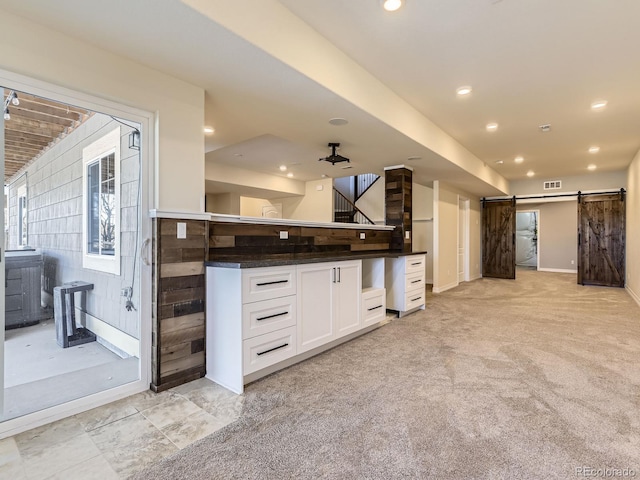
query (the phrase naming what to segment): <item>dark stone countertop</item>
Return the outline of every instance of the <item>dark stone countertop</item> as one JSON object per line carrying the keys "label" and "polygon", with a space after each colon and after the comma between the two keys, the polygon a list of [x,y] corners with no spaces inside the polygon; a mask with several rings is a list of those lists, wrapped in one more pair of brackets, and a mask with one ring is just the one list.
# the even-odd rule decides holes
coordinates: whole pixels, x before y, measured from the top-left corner
{"label": "dark stone countertop", "polygon": [[259,256],[255,255],[221,256],[209,261],[204,262],[206,267],[242,268],[253,268],[277,266],[351,260],[360,260],[380,258],[398,258],[403,256],[427,254],[426,251],[411,252],[397,251],[385,251],[367,252],[323,253],[301,253]]}

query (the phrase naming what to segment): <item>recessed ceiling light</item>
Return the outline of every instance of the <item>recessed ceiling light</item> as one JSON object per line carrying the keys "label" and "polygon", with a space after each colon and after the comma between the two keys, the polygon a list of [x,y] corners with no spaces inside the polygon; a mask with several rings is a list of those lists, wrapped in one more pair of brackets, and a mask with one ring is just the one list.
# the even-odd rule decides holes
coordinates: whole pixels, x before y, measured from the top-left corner
{"label": "recessed ceiling light", "polygon": [[497,130],[498,128],[498,124],[496,123],[490,123],[486,125],[486,130],[490,132],[493,132]]}
{"label": "recessed ceiling light", "polygon": [[329,121],[330,124],[336,126],[341,126],[345,125],[349,123],[346,119],[338,117],[334,117],[336,118],[331,118]]}
{"label": "recessed ceiling light", "polygon": [[595,164],[591,164],[586,168],[591,171],[596,170],[597,166]]}
{"label": "recessed ceiling light", "polygon": [[407,159],[408,161],[412,161],[419,160],[423,157],[420,156],[409,156]]}
{"label": "recessed ceiling light", "polygon": [[505,162],[502,160],[498,160],[494,163],[498,164],[502,164]]}
{"label": "recessed ceiling light", "polygon": [[288,172],[290,173],[287,173],[287,177],[292,178],[294,176],[292,172]]}
{"label": "recessed ceiling light", "polygon": [[543,124],[538,126],[541,132],[546,133],[550,131],[551,129],[551,124]]}
{"label": "recessed ceiling light", "polygon": [[598,153],[600,151],[600,147],[596,146],[592,146],[588,149],[589,153],[594,154]]}
{"label": "recessed ceiling light", "polygon": [[203,129],[204,133],[209,135],[214,133],[215,129],[214,128],[209,126],[205,126]]}
{"label": "recessed ceiling light", "polygon": [[457,95],[461,96],[465,96],[470,94],[472,91],[472,87],[470,86],[461,86],[463,87],[459,87],[456,91]]}
{"label": "recessed ceiling light", "polygon": [[287,170],[287,166],[285,165],[280,165],[279,168],[279,170],[284,172],[285,171]]}
{"label": "recessed ceiling light", "polygon": [[234,153],[233,155],[236,157],[243,157],[243,154],[239,153]]}
{"label": "recessed ceiling light", "polygon": [[514,162],[518,164],[523,163],[524,159],[522,156],[518,156],[514,158]]}
{"label": "recessed ceiling light", "polygon": [[534,171],[530,170],[531,171],[528,171],[526,175],[529,177],[533,177],[535,175]]}
{"label": "recessed ceiling light", "polygon": [[606,107],[607,103],[607,101],[605,100],[597,100],[591,104],[591,109],[594,110],[601,110]]}
{"label": "recessed ceiling light", "polygon": [[383,8],[387,11],[391,12],[396,11],[401,8],[403,4],[403,0],[384,0],[382,3]]}

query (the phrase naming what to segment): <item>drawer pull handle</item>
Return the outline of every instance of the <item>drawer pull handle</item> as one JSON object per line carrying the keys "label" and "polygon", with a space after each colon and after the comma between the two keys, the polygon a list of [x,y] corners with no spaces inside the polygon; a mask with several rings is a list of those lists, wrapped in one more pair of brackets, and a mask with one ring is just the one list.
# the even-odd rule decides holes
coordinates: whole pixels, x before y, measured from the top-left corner
{"label": "drawer pull handle", "polygon": [[285,312],[274,314],[262,317],[257,318],[256,321],[260,321],[276,317],[286,315],[290,312],[286,311]]}
{"label": "drawer pull handle", "polygon": [[416,262],[414,263],[410,264],[413,266],[421,265],[422,262]]}
{"label": "drawer pull handle", "polygon": [[419,300],[423,297],[420,296],[412,299],[411,300],[412,302],[415,301]]}
{"label": "drawer pull handle", "polygon": [[288,346],[290,344],[286,343],[285,344],[272,348],[262,352],[258,352],[257,355],[260,356],[271,352]]}
{"label": "drawer pull handle", "polygon": [[369,311],[376,310],[374,309],[382,308],[383,305],[380,305],[366,309]]}
{"label": "drawer pull handle", "polygon": [[278,280],[280,281],[275,281],[259,283],[255,284],[258,286],[262,286],[271,285],[275,284],[288,283],[289,280]]}
{"label": "drawer pull handle", "polygon": [[411,282],[412,284],[419,283],[423,280],[416,280]]}

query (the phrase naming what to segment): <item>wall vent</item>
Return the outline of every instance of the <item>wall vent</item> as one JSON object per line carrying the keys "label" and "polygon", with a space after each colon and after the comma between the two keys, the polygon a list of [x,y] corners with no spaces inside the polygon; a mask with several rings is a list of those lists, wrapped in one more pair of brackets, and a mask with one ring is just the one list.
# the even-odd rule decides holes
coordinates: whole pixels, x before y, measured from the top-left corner
{"label": "wall vent", "polygon": [[546,190],[554,190],[561,189],[562,187],[562,183],[559,179],[555,181],[545,181],[543,184],[543,189]]}

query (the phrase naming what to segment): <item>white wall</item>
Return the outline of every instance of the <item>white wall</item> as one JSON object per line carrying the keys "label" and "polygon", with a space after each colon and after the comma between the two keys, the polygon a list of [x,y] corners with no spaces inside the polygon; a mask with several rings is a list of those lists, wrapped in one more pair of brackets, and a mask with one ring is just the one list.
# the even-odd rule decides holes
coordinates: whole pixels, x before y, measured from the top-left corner
{"label": "white wall", "polygon": [[626,274],[627,272],[626,285],[627,290],[633,297],[640,305],[640,150],[630,165],[627,172],[627,182],[628,192],[626,204]]}
{"label": "white wall", "polygon": [[427,251],[425,279],[426,283],[433,283],[433,188],[413,183],[412,188],[412,251]]}
{"label": "white wall", "polygon": [[382,176],[360,197],[356,203],[356,206],[363,212],[376,224],[385,225],[385,185],[384,176]]}
{"label": "white wall", "polygon": [[333,181],[330,177],[326,179],[306,182],[305,187],[305,194],[301,197],[287,197],[279,199],[273,199],[272,203],[282,203],[283,207],[283,218],[287,219],[304,220],[323,222],[333,222]]}
{"label": "white wall", "polygon": [[[204,142],[202,129],[204,121],[204,93],[202,89],[91,45],[8,13],[2,10],[0,17],[0,68],[18,74],[156,114],[156,151],[153,207],[166,210],[204,211]],[[7,83],[4,77],[0,71],[0,82]],[[53,94],[58,100],[67,100]]]}
{"label": "white wall", "polygon": [[459,209],[459,202],[461,198],[470,200],[469,223],[469,275],[472,280],[480,277],[481,249],[480,222],[481,218],[480,199],[468,193],[454,188],[438,181],[434,181],[433,224],[433,293],[439,293],[458,285],[458,246],[457,241],[459,229],[458,217]]}
{"label": "white wall", "polygon": [[[510,182],[510,193],[517,196],[524,195],[551,194],[559,193],[608,189],[606,190],[618,190],[621,188],[626,188],[627,180],[626,171],[604,172],[595,171],[583,175],[575,176],[554,176],[553,178],[537,179],[529,179]],[[562,180],[562,188],[557,190],[543,190],[543,182],[552,180]]]}

